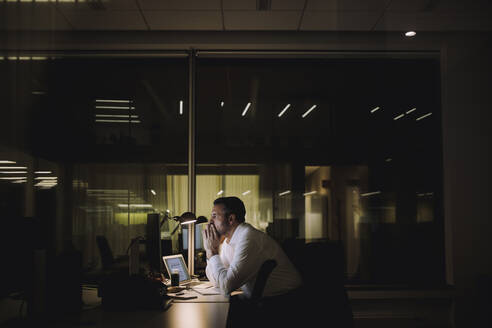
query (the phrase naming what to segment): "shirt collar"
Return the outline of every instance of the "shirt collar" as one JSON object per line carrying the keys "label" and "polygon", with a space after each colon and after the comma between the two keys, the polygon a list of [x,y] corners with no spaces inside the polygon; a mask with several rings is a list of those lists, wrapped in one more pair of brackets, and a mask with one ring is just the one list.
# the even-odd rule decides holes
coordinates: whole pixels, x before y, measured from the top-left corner
{"label": "shirt collar", "polygon": [[243,222],[242,223],[238,225],[233,233],[233,235],[230,240],[229,245],[234,246],[234,245],[238,238],[241,238],[238,236],[242,233],[240,232],[245,226],[246,228],[246,224],[247,223]]}

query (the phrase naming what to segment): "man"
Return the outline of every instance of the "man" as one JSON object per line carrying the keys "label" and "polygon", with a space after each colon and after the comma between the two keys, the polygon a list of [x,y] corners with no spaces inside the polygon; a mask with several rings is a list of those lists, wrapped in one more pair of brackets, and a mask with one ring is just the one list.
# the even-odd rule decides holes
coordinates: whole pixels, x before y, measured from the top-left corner
{"label": "man", "polygon": [[252,293],[257,274],[264,261],[268,259],[273,259],[278,263],[268,278],[263,294],[266,297],[285,294],[300,287],[302,282],[299,274],[280,247],[272,238],[245,222],[245,208],[243,202],[238,197],[225,197],[215,199],[210,221],[203,233],[204,247],[206,251],[207,261],[206,274],[209,280],[219,287],[223,294],[229,294],[240,287],[245,297],[250,298]]}

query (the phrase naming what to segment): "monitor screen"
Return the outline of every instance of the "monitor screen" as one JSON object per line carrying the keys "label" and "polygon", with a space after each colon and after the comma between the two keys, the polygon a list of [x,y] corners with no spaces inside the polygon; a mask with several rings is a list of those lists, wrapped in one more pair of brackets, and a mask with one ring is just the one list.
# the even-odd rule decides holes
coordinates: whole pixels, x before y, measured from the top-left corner
{"label": "monitor screen", "polygon": [[164,256],[163,259],[167,270],[169,275],[170,276],[173,271],[177,270],[179,274],[179,281],[180,283],[184,281],[190,280],[190,278],[184,259],[182,255],[178,255],[174,256]]}

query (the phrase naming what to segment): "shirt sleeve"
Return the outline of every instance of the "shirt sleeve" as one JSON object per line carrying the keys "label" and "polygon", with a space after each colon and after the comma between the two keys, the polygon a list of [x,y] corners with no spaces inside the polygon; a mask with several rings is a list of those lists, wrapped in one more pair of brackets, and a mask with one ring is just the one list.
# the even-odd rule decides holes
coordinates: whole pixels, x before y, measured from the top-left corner
{"label": "shirt sleeve", "polygon": [[249,238],[242,238],[235,247],[234,255],[229,267],[227,269],[218,255],[213,256],[209,259],[207,267],[210,266],[210,273],[217,285],[219,287],[223,294],[227,295],[240,287],[255,276],[260,266],[261,258],[260,253],[262,248]]}
{"label": "shirt sleeve", "polygon": [[218,287],[214,278],[211,272],[211,267],[208,262],[209,262],[207,259],[207,265],[205,271],[207,278],[214,286]]}

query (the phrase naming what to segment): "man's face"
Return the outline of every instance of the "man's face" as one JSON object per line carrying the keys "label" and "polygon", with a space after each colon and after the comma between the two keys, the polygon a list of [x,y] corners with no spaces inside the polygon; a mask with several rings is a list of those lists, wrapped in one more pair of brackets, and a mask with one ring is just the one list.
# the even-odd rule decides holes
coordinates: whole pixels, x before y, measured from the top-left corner
{"label": "man's face", "polygon": [[219,234],[219,235],[223,236],[224,235],[229,231],[230,227],[230,223],[227,217],[225,212],[224,205],[220,204],[218,204],[213,207],[211,215],[210,224],[213,224],[216,228]]}

